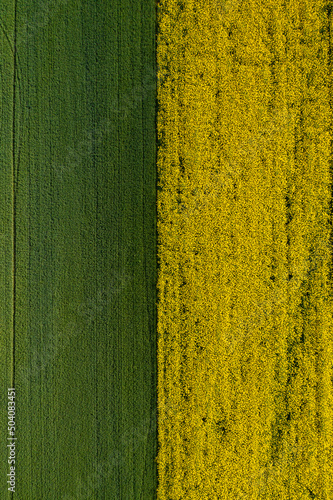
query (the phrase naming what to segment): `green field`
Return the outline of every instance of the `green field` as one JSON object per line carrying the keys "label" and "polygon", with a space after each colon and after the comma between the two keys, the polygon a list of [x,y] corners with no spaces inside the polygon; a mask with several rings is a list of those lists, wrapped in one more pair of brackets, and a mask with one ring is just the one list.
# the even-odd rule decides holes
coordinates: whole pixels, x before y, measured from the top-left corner
{"label": "green field", "polygon": [[[122,499],[155,499],[156,483],[156,260],[155,73],[155,2],[139,0],[54,0],[44,2],[29,0],[5,1],[1,3],[1,177],[0,181],[1,315],[1,433],[3,444],[7,437],[5,408],[8,387],[15,383],[17,412],[17,458],[15,499],[19,500]],[[6,495],[7,451],[4,445],[0,449],[1,498],[12,498]]]}

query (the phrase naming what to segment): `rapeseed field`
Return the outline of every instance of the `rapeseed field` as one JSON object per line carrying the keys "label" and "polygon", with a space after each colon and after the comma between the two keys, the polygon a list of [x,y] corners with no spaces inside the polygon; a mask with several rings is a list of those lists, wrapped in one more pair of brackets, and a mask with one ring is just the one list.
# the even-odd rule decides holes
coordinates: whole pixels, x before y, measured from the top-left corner
{"label": "rapeseed field", "polygon": [[331,2],[303,0],[245,0],[237,2],[218,0],[160,0],[158,7],[157,59],[158,63],[158,196],[158,421],[158,500],[333,499],[332,364],[332,117]]}

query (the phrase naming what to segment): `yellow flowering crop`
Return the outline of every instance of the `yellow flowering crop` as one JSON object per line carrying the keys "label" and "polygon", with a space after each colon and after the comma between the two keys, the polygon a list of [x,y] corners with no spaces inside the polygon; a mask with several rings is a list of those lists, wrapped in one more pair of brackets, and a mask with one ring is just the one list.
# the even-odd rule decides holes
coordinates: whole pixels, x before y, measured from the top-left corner
{"label": "yellow flowering crop", "polygon": [[269,0],[160,0],[158,7],[158,71],[162,79],[158,91],[158,170],[159,298],[158,309],[159,479],[158,500],[315,499],[333,499],[332,368],[333,364],[332,345],[331,171],[332,111],[330,43],[331,16],[327,1]]}

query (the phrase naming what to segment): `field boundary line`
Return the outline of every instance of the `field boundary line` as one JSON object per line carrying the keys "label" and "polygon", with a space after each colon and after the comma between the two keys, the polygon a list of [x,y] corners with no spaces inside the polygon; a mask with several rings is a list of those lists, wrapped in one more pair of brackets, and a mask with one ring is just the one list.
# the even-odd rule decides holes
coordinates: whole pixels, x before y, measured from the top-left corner
{"label": "field boundary line", "polygon": [[13,83],[12,90],[13,94],[12,115],[12,250],[13,254],[12,259],[12,310],[11,355],[11,387],[15,388],[15,339],[16,317],[16,252],[17,234],[16,219],[17,185],[17,166],[16,143],[16,119],[17,75],[17,6],[17,0],[14,0],[14,28],[13,51]]}

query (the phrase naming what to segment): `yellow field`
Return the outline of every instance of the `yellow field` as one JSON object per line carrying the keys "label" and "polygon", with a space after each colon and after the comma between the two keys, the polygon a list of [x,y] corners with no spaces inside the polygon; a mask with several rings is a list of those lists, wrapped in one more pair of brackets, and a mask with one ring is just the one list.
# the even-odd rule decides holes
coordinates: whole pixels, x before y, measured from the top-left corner
{"label": "yellow field", "polygon": [[158,90],[159,107],[158,124],[159,149],[158,158],[159,306],[158,311],[159,415],[158,500],[315,499],[333,499],[332,297],[331,214],[332,69],[330,50],[331,14],[325,1],[237,0],[159,0],[158,65],[162,83]]}

